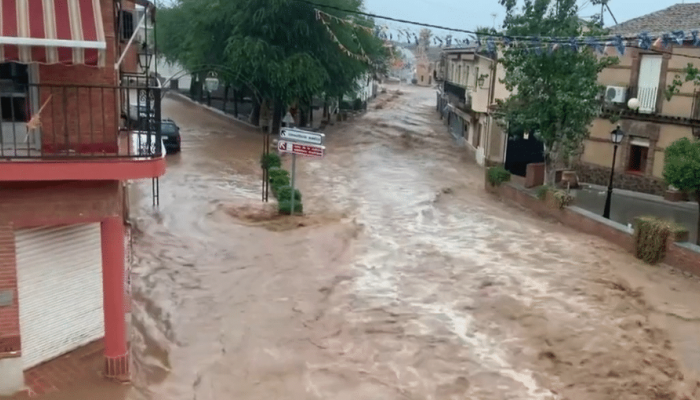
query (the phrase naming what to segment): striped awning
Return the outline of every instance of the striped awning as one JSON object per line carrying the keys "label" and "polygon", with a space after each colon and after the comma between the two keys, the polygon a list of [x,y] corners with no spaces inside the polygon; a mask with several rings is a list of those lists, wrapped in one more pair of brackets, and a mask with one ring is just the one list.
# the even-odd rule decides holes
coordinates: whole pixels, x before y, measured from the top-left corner
{"label": "striped awning", "polygon": [[76,65],[86,65],[104,67],[106,44],[100,4],[100,0],[0,0],[0,62],[9,62]]}

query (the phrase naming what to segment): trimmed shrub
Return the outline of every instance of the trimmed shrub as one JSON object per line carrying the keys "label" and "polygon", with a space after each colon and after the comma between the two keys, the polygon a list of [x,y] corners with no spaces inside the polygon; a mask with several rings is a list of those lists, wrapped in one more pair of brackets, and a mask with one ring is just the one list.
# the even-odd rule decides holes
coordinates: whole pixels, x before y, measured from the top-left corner
{"label": "trimmed shrub", "polygon": [[266,169],[276,168],[280,168],[282,164],[281,163],[281,159],[279,155],[275,153],[270,153],[266,154],[262,154],[261,159],[261,168]]}
{"label": "trimmed shrub", "polygon": [[511,173],[504,168],[505,167],[500,166],[496,166],[488,169],[487,176],[488,182],[493,186],[500,186],[502,183],[510,181],[511,177]]}
{"label": "trimmed shrub", "polygon": [[634,236],[635,252],[636,257],[644,261],[649,264],[656,264],[664,259],[666,252],[668,239],[685,229],[672,222],[651,216],[645,216],[635,218]]}
{"label": "trimmed shrub", "polygon": [[289,186],[290,184],[290,178],[286,175],[278,175],[270,178],[270,186],[273,192],[273,195],[280,187]]}
{"label": "trimmed shrub", "polygon": [[281,177],[284,178],[284,177],[289,178],[291,174],[287,171],[279,167],[274,167],[269,169],[268,176],[269,181],[272,182],[272,181]]}
{"label": "trimmed shrub", "polygon": [[562,209],[569,205],[573,202],[574,198],[567,192],[563,190],[557,190],[552,192],[553,197],[555,202],[559,209]]}
{"label": "trimmed shrub", "polygon": [[544,185],[537,188],[537,198],[540,200],[546,200],[547,194],[547,193],[551,191],[551,189],[548,185]]}
{"label": "trimmed shrub", "polygon": [[[278,210],[280,214],[287,215],[291,215],[291,202],[289,201],[279,201],[278,206]],[[300,202],[296,202],[295,200],[294,205],[294,214],[303,214],[303,204]]]}
{"label": "trimmed shrub", "polygon": [[[276,188],[276,198],[280,201],[287,201],[291,199],[292,187],[287,185]],[[295,197],[294,195],[295,202],[301,202],[302,198],[301,192],[297,188],[294,191]]]}

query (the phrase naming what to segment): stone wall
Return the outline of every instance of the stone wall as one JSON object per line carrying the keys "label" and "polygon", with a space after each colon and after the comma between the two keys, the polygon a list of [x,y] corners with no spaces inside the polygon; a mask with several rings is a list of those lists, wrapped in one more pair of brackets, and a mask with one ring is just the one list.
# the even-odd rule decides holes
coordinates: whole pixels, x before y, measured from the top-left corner
{"label": "stone wall", "polygon": [[[667,186],[662,180],[649,176],[631,174],[616,172],[614,180],[614,187],[621,189],[663,196]],[[595,166],[587,164],[578,164],[575,169],[580,182],[588,183],[607,187],[610,175],[610,168]]]}

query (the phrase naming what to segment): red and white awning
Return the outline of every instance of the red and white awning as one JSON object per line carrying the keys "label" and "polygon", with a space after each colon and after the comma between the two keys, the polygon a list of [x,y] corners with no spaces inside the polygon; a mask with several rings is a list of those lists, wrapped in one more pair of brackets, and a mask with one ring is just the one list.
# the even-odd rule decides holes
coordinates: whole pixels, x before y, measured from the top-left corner
{"label": "red and white awning", "polygon": [[0,0],[0,62],[9,62],[76,65],[105,66],[106,43],[100,4],[100,0]]}

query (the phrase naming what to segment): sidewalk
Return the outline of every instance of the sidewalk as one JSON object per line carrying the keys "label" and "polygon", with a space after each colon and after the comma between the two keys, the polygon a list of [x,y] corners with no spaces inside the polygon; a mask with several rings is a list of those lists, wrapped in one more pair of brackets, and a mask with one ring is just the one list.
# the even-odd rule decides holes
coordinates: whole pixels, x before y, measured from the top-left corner
{"label": "sidewalk", "polygon": [[[689,243],[696,243],[697,234],[698,206],[696,202],[669,202],[658,196],[618,189],[614,189],[611,201],[611,220],[625,225],[634,223],[634,219],[639,216],[654,216],[674,221],[689,230]],[[576,206],[592,212],[602,214],[608,189],[599,185],[583,184],[580,190],[572,190],[572,194],[576,197]]]}
{"label": "sidewalk", "polygon": [[[4,397],[0,396],[0,400],[18,400],[40,398],[45,399],[58,397],[62,391],[69,389],[89,387],[91,392],[100,393],[110,392],[110,394],[124,393],[128,387],[105,380],[102,376],[102,371],[104,370],[103,343],[101,339],[24,372],[26,391],[11,397]],[[72,394],[68,397],[76,398]]]}

